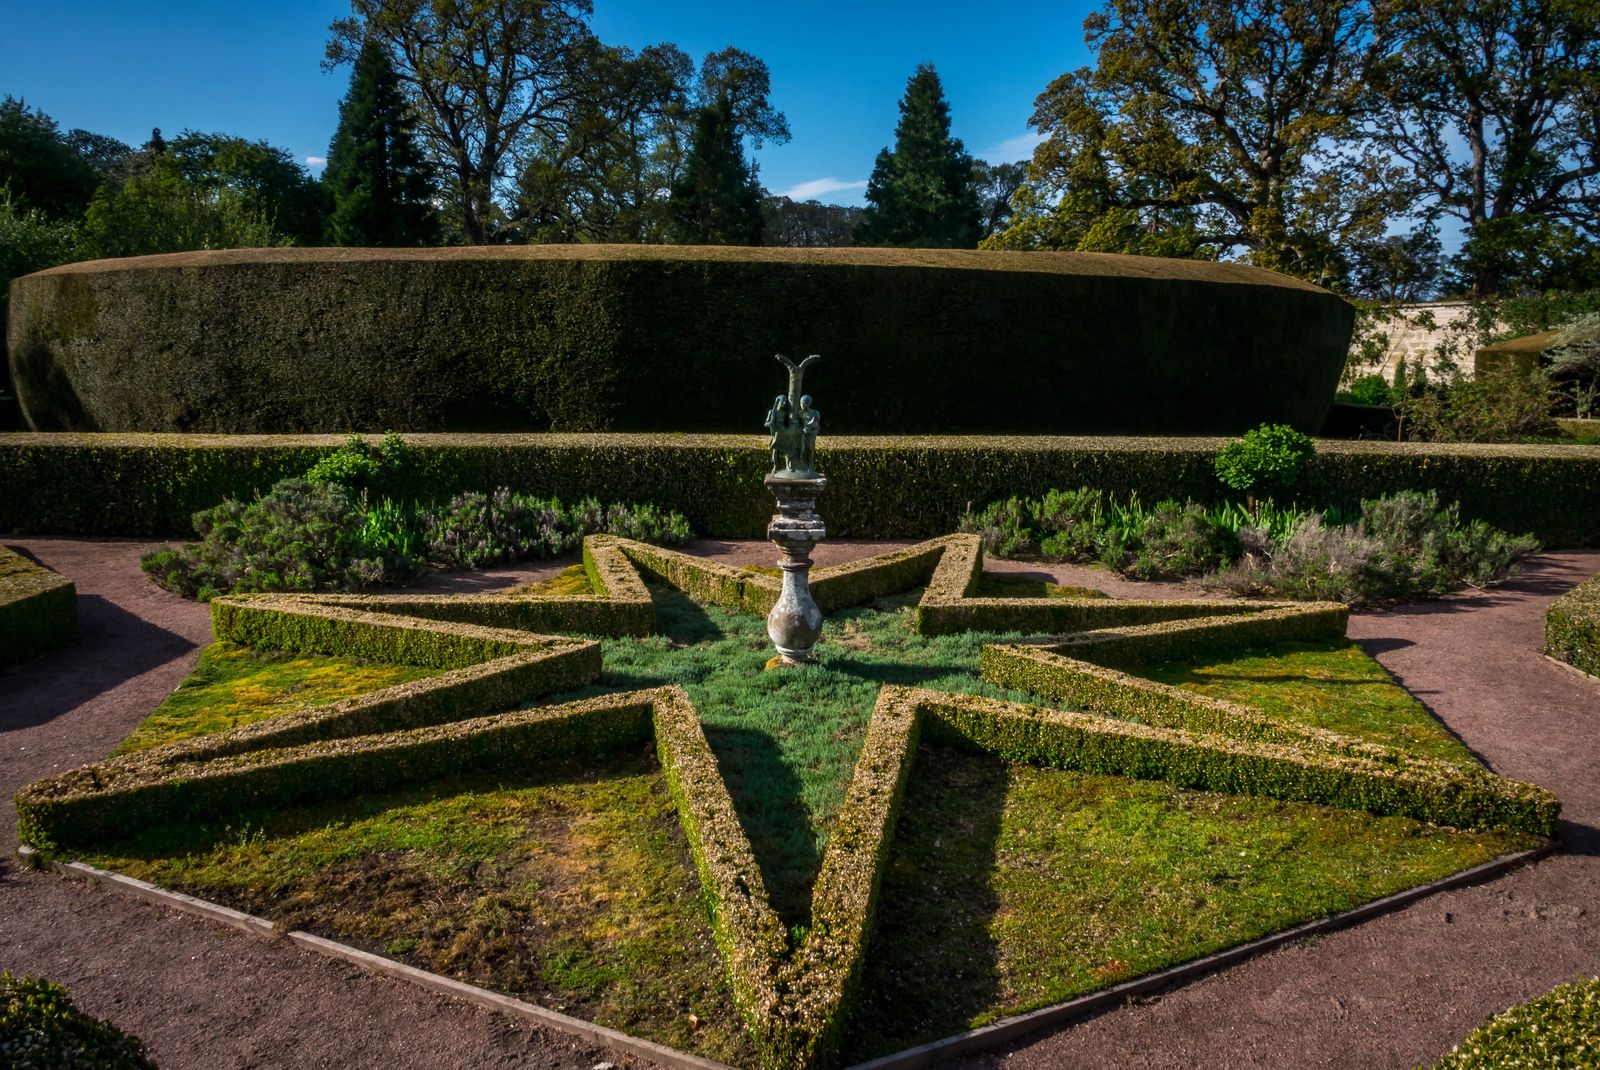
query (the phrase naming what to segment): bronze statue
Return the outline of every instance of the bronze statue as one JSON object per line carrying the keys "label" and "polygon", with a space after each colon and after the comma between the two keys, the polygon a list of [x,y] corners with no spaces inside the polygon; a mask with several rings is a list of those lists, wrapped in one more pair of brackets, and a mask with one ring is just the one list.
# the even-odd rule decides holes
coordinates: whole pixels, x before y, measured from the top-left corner
{"label": "bronze statue", "polygon": [[815,444],[820,428],[820,413],[811,406],[811,398],[801,393],[803,374],[806,368],[819,359],[819,355],[810,355],[797,365],[784,355],[776,353],[775,358],[788,369],[788,392],[776,398],[764,424],[770,433],[769,447],[771,451],[772,474],[786,478],[804,479],[818,477],[815,468]]}

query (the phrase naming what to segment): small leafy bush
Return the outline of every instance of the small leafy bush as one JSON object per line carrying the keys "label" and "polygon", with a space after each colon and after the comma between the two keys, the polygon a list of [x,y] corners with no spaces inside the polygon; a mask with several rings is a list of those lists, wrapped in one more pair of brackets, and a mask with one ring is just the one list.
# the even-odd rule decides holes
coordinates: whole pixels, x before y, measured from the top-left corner
{"label": "small leafy bush", "polygon": [[1382,374],[1374,373],[1358,377],[1336,395],[1336,400],[1354,404],[1382,406],[1391,404],[1394,398],[1394,391],[1389,382]]}
{"label": "small leafy bush", "polygon": [[1435,492],[1406,492],[1364,502],[1359,522],[1349,525],[1329,525],[1321,514],[1309,514],[1287,538],[1275,538],[1261,528],[1240,530],[1240,556],[1232,566],[1207,578],[1208,585],[1244,594],[1264,594],[1283,598],[1339,601],[1354,605],[1385,605],[1410,598],[1438,596],[1463,585],[1484,586],[1506,576],[1520,558],[1538,548],[1535,539],[1511,535],[1480,521],[1462,522],[1456,503],[1441,504]]}
{"label": "small leafy bush", "polygon": [[359,496],[370,494],[399,494],[413,467],[413,459],[409,448],[399,435],[389,431],[378,446],[371,445],[359,434],[351,433],[342,447],[318,461],[305,475],[305,481],[315,485],[335,484],[347,488]]}
{"label": "small leafy bush", "polygon": [[1101,560],[1123,574],[1137,579],[1172,578],[1213,571],[1230,559],[1233,541],[1226,530],[1214,524],[1203,507],[1193,502],[1182,504],[1172,501],[1164,501],[1133,523],[1123,524],[1108,531],[1101,544]]}
{"label": "small leafy bush", "polygon": [[1037,508],[1034,501],[1014,497],[988,505],[980,514],[965,513],[958,527],[961,532],[980,534],[987,553],[1004,558],[1028,557],[1038,552],[1037,526]]}
{"label": "small leafy bush", "polygon": [[1230,443],[1219,452],[1215,460],[1215,470],[1221,482],[1236,490],[1251,492],[1260,489],[1283,489],[1295,485],[1305,460],[1314,455],[1315,449],[1310,437],[1286,425],[1263,425],[1244,434],[1241,441]]}
{"label": "small leafy bush", "polygon": [[20,1070],[155,1070],[141,1041],[120,1031],[115,1026],[82,1013],[72,1004],[64,986],[40,979],[14,976],[8,972],[0,974],[0,1066]]}
{"label": "small leafy bush", "polygon": [[1469,1035],[1432,1069],[1441,1070],[1540,1070],[1545,1068],[1588,1067],[1600,1065],[1600,978],[1591,978],[1562,986],[1500,1014]]}
{"label": "small leafy bush", "polygon": [[1515,442],[1527,438],[1551,438],[1559,433],[1553,414],[1559,400],[1548,375],[1541,371],[1529,372],[1513,364],[1489,369],[1474,379],[1458,379],[1449,384],[1432,387],[1405,402],[1405,434],[1408,439],[1439,442]]}
{"label": "small leafy bush", "polygon": [[604,532],[660,544],[680,544],[691,536],[684,516],[649,505],[603,504],[588,498],[567,509],[558,501],[514,493],[506,488],[458,495],[442,506],[426,509],[386,497],[371,501],[369,494],[330,478],[320,483],[292,479],[278,482],[267,495],[248,505],[232,499],[193,516],[199,542],[178,546],[164,545],[141,558],[141,567],[158,585],[187,597],[203,600],[228,592],[347,590],[413,581],[433,563],[452,568],[475,568],[522,559],[553,557],[577,548],[585,534]]}
{"label": "small leafy bush", "polygon": [[188,597],[206,600],[219,593],[242,592],[342,590],[403,579],[418,572],[419,563],[386,555],[362,541],[367,525],[363,512],[344,487],[333,483],[315,485],[296,478],[277,482],[267,494],[250,505],[231,499],[214,508],[196,513],[193,520],[200,541],[176,547],[165,545],[141,559],[141,568],[162,587]]}

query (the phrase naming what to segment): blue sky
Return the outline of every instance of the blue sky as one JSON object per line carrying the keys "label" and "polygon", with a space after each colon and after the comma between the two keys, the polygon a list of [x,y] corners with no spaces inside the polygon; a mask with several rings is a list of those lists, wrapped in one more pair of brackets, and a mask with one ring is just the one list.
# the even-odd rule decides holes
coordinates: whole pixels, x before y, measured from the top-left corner
{"label": "blue sky", "polygon": [[[762,180],[769,190],[858,205],[876,152],[892,141],[899,97],[918,62],[935,63],[951,103],[954,132],[974,155],[994,161],[1027,158],[1034,142],[1026,127],[1034,99],[1051,79],[1088,61],[1080,23],[1095,5],[1081,1],[1008,5],[1001,19],[979,4],[938,2],[817,2],[802,6],[726,0],[681,4],[647,0],[595,0],[594,29],[604,42],[638,47],[668,40],[696,57],[731,44],[761,56],[772,70],[773,103],[789,117],[793,141],[758,151]],[[0,0],[6,34],[0,35],[0,95],[20,96],[61,122],[140,144],[152,128],[220,131],[269,141],[304,161],[325,157],[349,71],[324,74],[319,68],[329,22],[349,11],[340,0],[282,0],[270,3]]]}

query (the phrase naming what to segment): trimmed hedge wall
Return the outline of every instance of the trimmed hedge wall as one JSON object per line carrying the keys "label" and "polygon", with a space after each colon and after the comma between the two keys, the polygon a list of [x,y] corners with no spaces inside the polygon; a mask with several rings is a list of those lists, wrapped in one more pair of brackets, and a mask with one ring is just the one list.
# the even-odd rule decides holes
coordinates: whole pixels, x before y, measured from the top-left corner
{"label": "trimmed hedge wall", "polygon": [[5,548],[0,546],[0,667],[23,663],[45,650],[71,643],[76,633],[76,588],[72,581]]}
{"label": "trimmed hedge wall", "polygon": [[1577,586],[1554,602],[1547,610],[1544,652],[1550,656],[1570,664],[1591,676],[1600,677],[1600,574]]}
{"label": "trimmed hedge wall", "polygon": [[[1229,496],[1213,474],[1213,459],[1224,440],[1167,438],[826,437],[819,445],[819,462],[831,483],[819,506],[834,537],[911,538],[939,536],[954,529],[964,509],[1007,497],[1089,485],[1119,496],[1137,492],[1147,504],[1168,497],[1210,502]],[[250,500],[282,478],[301,474],[343,442],[335,436],[0,435],[0,530],[63,534],[191,536],[191,515],[230,496]],[[715,537],[761,537],[775,506],[762,484],[769,457],[762,437],[686,435],[408,435],[418,464],[408,495],[435,502],[462,491],[504,486],[574,501],[586,496],[651,503],[683,512],[698,533]],[[1517,533],[1530,532],[1552,546],[1600,545],[1600,447],[1460,445],[1321,441],[1301,476],[1295,496],[1304,503],[1349,505],[1401,489],[1432,489],[1461,503],[1463,513]]]}
{"label": "trimmed hedge wall", "polygon": [[938,250],[711,248],[570,245],[425,249],[271,249],[189,253],[67,265],[16,279],[10,289],[9,360],[25,420],[39,430],[265,432],[338,431],[351,426],[402,430],[754,430],[783,377],[773,353],[825,355],[812,379],[829,427],[848,432],[990,431],[1239,433],[1265,420],[1317,431],[1344,363],[1355,310],[1340,297],[1304,282],[1244,265],[1096,254]]}

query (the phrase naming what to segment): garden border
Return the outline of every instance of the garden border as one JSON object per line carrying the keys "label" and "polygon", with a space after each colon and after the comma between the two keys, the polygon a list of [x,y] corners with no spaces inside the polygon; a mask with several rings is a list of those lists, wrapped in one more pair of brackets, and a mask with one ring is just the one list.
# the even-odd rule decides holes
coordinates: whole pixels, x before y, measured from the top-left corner
{"label": "garden border", "polygon": [[1553,602],[1545,612],[1545,637],[1542,654],[1593,679],[1600,679],[1600,573],[1575,586]]}
{"label": "garden border", "polygon": [[[1214,476],[1213,461],[1228,439],[1064,436],[832,436],[819,445],[819,464],[829,473],[828,526],[833,535],[860,538],[927,538],[952,531],[966,508],[980,509],[992,501],[1090,484],[1119,499],[1136,492],[1146,504],[1169,498],[1212,503],[1232,497]],[[18,432],[0,434],[0,465],[15,492],[0,499],[0,530],[69,534],[192,536],[191,515],[229,497],[250,500],[283,478],[297,477],[345,442],[336,435],[199,435]],[[765,439],[754,434],[407,434],[416,469],[395,495],[434,502],[464,491],[500,486],[573,501],[586,497],[649,503],[683,513],[697,533],[715,537],[760,537],[773,509],[760,481],[770,462]],[[1551,546],[1600,545],[1600,446],[1444,444],[1319,440],[1294,489],[1304,503],[1346,506],[1401,490],[1432,490],[1461,504],[1462,514],[1514,532],[1529,531]]]}
{"label": "garden border", "polygon": [[[1335,931],[1441,893],[1495,878],[1555,853],[1560,845],[1554,841],[1535,849],[1506,855],[1425,885],[1421,885],[1246,943],[1102,990],[849,1066],[844,1070],[921,1070],[962,1054],[995,1048],[1036,1032],[1086,1016],[1129,997],[1171,988],[1302,939]],[[55,861],[22,844],[16,854],[25,866],[47,869],[61,877],[81,879],[125,895],[217,923],[262,939],[287,939],[306,949],[556,1030],[687,1070],[737,1070],[729,1066],[423,970],[298,930],[283,934],[265,919],[82,863]]]}

